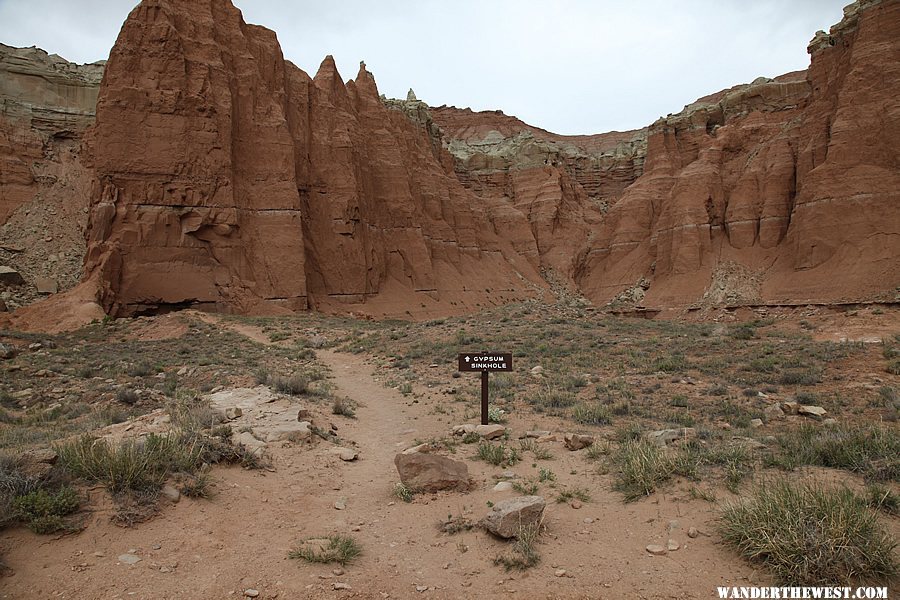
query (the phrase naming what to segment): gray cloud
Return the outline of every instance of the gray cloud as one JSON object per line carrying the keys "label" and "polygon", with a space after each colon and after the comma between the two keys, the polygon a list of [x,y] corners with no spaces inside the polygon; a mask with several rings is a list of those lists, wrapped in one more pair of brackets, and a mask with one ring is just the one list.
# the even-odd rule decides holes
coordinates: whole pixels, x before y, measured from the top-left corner
{"label": "gray cloud", "polygon": [[[325,54],[333,54],[344,79],[354,77],[361,59],[375,75],[382,93],[402,98],[410,86],[429,104],[449,104],[481,110],[501,109],[535,125],[561,133],[590,133],[641,127],[705,95],[762,76],[771,77],[808,66],[806,46],[816,30],[825,29],[840,20],[843,0],[705,0],[620,2],[608,0],[420,0],[413,2],[245,0],[235,0],[247,20],[276,30],[286,57],[313,75]],[[36,45],[79,63],[105,58],[135,0],[0,0],[0,42],[20,46]]]}

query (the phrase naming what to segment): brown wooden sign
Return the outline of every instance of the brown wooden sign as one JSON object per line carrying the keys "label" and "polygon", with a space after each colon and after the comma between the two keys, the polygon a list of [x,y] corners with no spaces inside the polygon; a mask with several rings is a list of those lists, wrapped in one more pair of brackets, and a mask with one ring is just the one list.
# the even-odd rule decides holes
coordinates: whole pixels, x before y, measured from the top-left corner
{"label": "brown wooden sign", "polygon": [[512,353],[476,352],[474,353],[460,353],[458,356],[458,370],[461,372],[508,372],[513,370],[512,363]]}
{"label": "brown wooden sign", "polygon": [[458,358],[458,371],[463,372],[481,372],[481,422],[484,426],[489,423],[488,409],[489,405],[489,392],[488,377],[490,372],[509,372],[513,370],[512,363],[512,353],[477,352],[473,353],[459,353]]}

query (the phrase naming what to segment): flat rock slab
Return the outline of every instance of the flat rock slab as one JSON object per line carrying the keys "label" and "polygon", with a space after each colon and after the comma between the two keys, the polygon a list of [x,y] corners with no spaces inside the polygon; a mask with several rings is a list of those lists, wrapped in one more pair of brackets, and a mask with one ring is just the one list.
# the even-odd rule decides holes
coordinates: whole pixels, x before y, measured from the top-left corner
{"label": "flat rock slab", "polygon": [[431,492],[443,490],[453,490],[466,491],[469,486],[469,475],[466,463],[454,460],[435,454],[418,453],[402,454],[396,454],[394,461],[402,483],[411,490]]}
{"label": "flat rock slab", "polygon": [[502,437],[506,432],[506,426],[495,424],[489,424],[487,425],[477,425],[474,431],[475,433],[485,439],[490,440],[496,439]]}
{"label": "flat rock slab", "polygon": [[123,564],[132,565],[138,563],[143,559],[133,554],[127,553],[118,556],[118,561]]}
{"label": "flat rock slab", "polygon": [[546,503],[542,496],[520,496],[496,503],[488,514],[479,523],[487,530],[495,535],[505,538],[515,538],[520,528],[540,524]]}
{"label": "flat rock slab", "polygon": [[254,388],[238,388],[226,389],[209,395],[210,406],[223,411],[229,408],[236,407],[241,408],[243,412],[275,401],[279,398],[268,387],[260,385]]}
{"label": "flat rock slab", "polygon": [[819,406],[805,405],[801,405],[798,409],[798,414],[802,415],[816,418],[820,418],[824,417],[827,413],[826,409]]}
{"label": "flat rock slab", "polygon": [[265,438],[266,442],[291,441],[297,442],[309,440],[312,435],[309,422],[303,421],[301,422],[289,422],[276,425],[267,431]]}

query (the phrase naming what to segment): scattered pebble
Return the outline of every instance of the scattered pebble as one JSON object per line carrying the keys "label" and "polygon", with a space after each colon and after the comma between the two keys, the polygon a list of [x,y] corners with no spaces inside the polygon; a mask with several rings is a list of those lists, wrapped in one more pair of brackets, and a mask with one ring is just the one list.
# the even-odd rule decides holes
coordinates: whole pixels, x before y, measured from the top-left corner
{"label": "scattered pebble", "polygon": [[655,544],[651,544],[646,547],[646,551],[653,555],[663,555],[667,554],[667,549],[660,545]]}
{"label": "scattered pebble", "polygon": [[244,595],[245,597],[254,598],[258,597],[260,594],[259,590],[254,589],[250,588],[245,590],[244,591]]}
{"label": "scattered pebble", "polygon": [[137,563],[141,561],[141,558],[133,554],[129,553],[126,553],[118,556],[118,561],[123,564],[132,565]]}
{"label": "scattered pebble", "polygon": [[562,577],[566,576],[567,572],[565,569],[557,569],[554,573],[555,577]]}

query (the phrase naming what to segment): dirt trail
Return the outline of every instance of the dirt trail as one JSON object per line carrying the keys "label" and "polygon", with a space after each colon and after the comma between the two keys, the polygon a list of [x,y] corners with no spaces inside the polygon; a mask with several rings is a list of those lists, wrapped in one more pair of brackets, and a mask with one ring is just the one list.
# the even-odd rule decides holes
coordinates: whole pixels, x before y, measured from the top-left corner
{"label": "dirt trail", "polygon": [[[332,369],[335,392],[358,402],[356,420],[330,415],[330,406],[311,405],[322,425],[335,424],[340,438],[360,451],[359,460],[345,463],[327,452],[332,445],[319,439],[313,446],[284,443],[270,445],[272,472],[224,468],[215,470],[216,494],[209,500],[182,499],[178,504],[163,506],[158,517],[129,530],[110,523],[111,507],[102,489],[92,489],[90,506],[95,507],[82,533],[57,539],[36,536],[21,527],[3,533],[2,552],[16,574],[0,580],[0,598],[239,598],[248,587],[260,591],[259,598],[512,598],[710,598],[716,585],[767,581],[755,578],[752,570],[705,536],[689,540],[685,533],[690,526],[711,532],[712,505],[688,498],[683,488],[626,506],[610,489],[610,481],[580,454],[564,450],[561,443],[548,444],[555,458],[538,464],[530,456],[511,469],[523,477],[534,477],[539,466],[554,470],[559,488],[576,485],[591,490],[592,500],[579,509],[552,502],[555,490],[541,487],[548,500],[546,531],[539,546],[543,561],[531,571],[507,573],[492,564],[492,559],[511,547],[477,529],[451,536],[438,532],[437,521],[462,513],[476,520],[488,511],[487,504],[516,494],[491,490],[502,469],[473,459],[474,446],[459,445],[455,458],[467,460],[474,485],[468,494],[422,495],[407,505],[391,493],[398,477],[392,461],[395,453],[419,441],[445,436],[452,425],[463,420],[437,391],[417,385],[411,397],[385,386],[378,366],[362,357],[322,349],[316,353]],[[312,565],[286,557],[300,539],[337,533],[355,536],[364,554],[336,576],[333,565]],[[643,548],[649,543],[665,543],[672,520],[679,521],[671,535],[687,547],[663,557],[650,557]],[[234,329],[266,344],[268,339],[252,325]],[[121,564],[116,557],[129,551],[143,559],[135,565]],[[511,422],[514,433],[531,427],[531,423]],[[335,582],[350,584],[352,590],[332,590]],[[347,508],[338,511],[333,504],[343,497]],[[566,569],[565,576],[555,577],[556,569]]]}

